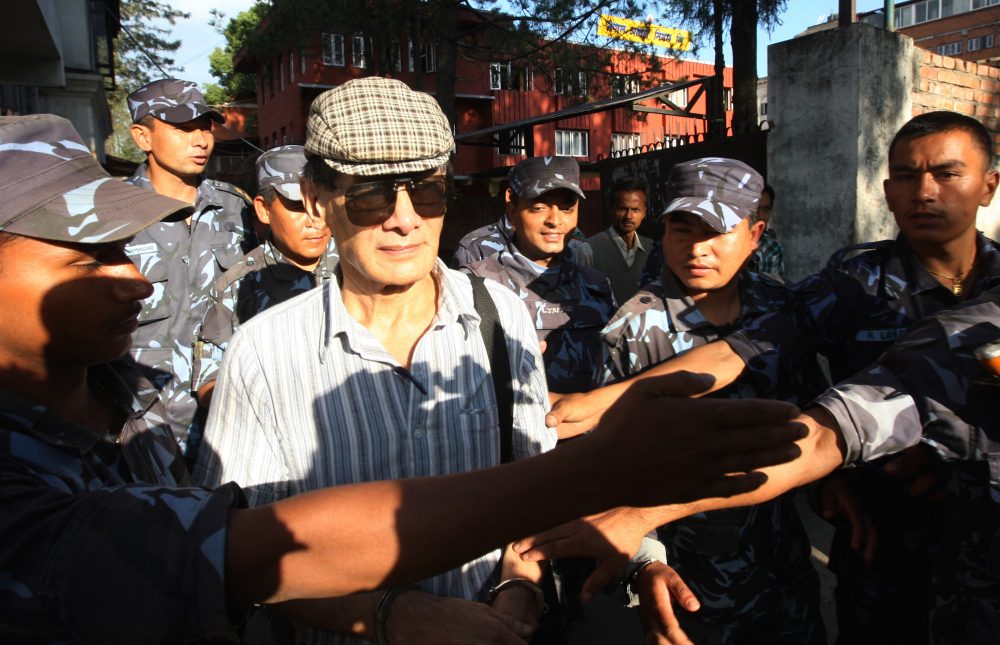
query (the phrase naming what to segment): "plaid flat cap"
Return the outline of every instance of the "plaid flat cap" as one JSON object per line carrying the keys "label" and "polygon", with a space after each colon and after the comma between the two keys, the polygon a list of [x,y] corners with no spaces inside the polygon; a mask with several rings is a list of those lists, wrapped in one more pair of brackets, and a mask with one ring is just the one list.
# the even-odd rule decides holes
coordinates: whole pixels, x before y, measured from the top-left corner
{"label": "plaid flat cap", "polygon": [[69,121],[57,115],[41,115],[0,117],[0,231],[47,240],[93,244],[126,239],[152,224],[171,215],[187,216],[194,210],[189,204],[123,182],[109,176],[93,157]]}
{"label": "plaid flat cap", "polygon": [[744,162],[726,158],[702,158],[677,164],[670,170],[665,187],[666,192],[672,199],[662,213],[662,217],[674,212],[686,212],[697,216],[719,233],[726,233],[755,212],[764,184],[763,177]]}
{"label": "plaid flat cap", "polygon": [[149,83],[128,95],[127,104],[134,124],[149,115],[168,123],[184,123],[207,115],[220,124],[225,122],[224,116],[218,111],[207,105],[198,85],[193,82],[176,79],[160,79]]}
{"label": "plaid flat cap", "polygon": [[256,175],[258,183],[258,191],[271,186],[279,193],[286,198],[293,201],[302,201],[300,186],[300,181],[306,161],[304,147],[297,145],[288,145],[271,149],[262,154],[256,161]]}
{"label": "plaid flat cap", "polygon": [[553,157],[534,157],[523,160],[510,169],[509,176],[510,190],[522,199],[533,199],[545,193],[562,188],[570,190],[583,199],[587,198],[580,187],[580,170],[578,162],[570,157],[557,156]]}
{"label": "plaid flat cap", "polygon": [[447,162],[455,145],[449,122],[434,99],[426,93],[414,91],[398,80],[375,77],[366,77],[350,81],[317,97],[310,106],[305,149],[307,153],[321,157],[333,170],[353,175],[366,176],[410,174],[437,168]]}

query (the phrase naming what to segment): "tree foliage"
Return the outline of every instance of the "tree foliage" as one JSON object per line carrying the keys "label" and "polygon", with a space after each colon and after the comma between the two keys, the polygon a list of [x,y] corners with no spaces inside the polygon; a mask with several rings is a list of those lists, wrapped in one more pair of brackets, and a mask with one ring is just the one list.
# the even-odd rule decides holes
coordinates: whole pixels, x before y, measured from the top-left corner
{"label": "tree foliage", "polygon": [[168,3],[155,0],[121,0],[120,6],[122,29],[115,41],[115,90],[108,95],[113,125],[113,131],[104,148],[108,154],[135,161],[143,161],[144,155],[135,145],[128,132],[131,121],[126,104],[127,95],[152,80],[169,75],[177,71],[172,55],[180,46],[180,40],[170,40],[170,28],[179,20],[188,18],[189,14],[172,8]]}
{"label": "tree foliage", "polygon": [[213,50],[209,56],[209,71],[218,81],[218,85],[206,87],[206,100],[213,104],[218,104],[230,101],[252,98],[256,91],[256,80],[253,74],[245,72],[239,72],[234,69],[234,59],[247,49],[268,9],[268,5],[258,2],[246,10],[239,13],[226,23],[224,14],[216,10],[211,11],[213,17],[210,23],[225,39],[226,43],[224,47]]}

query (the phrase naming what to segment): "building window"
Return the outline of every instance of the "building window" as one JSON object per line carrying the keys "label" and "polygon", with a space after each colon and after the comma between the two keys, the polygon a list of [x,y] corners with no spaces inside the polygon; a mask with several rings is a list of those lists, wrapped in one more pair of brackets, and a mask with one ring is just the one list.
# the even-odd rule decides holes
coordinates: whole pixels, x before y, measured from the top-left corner
{"label": "building window", "polygon": [[759,113],[762,117],[767,115],[767,102],[761,102],[759,108]]}
{"label": "building window", "polygon": [[993,47],[993,35],[988,35],[967,39],[967,51],[970,52],[978,51],[982,49],[988,49]]}
{"label": "building window", "polygon": [[667,96],[668,101],[678,108],[683,109],[687,107],[688,103],[688,97],[687,88],[682,88],[673,91]]}
{"label": "building window", "polygon": [[496,62],[490,64],[490,90],[516,90],[527,91],[533,89],[533,82],[531,70],[529,66],[514,66],[509,62]]}
{"label": "building window", "polygon": [[641,146],[641,133],[613,133],[611,141],[611,153],[620,156],[634,154],[638,153]]}
{"label": "building window", "polygon": [[621,96],[638,93],[641,90],[639,77],[634,75],[616,74],[611,74],[611,92],[612,96]]}
{"label": "building window", "polygon": [[283,64],[283,61],[279,60],[278,64],[279,72],[279,91],[285,91],[285,68]]}
{"label": "building window", "polygon": [[323,42],[323,64],[327,66],[345,66],[344,45],[344,39],[342,34],[336,33],[324,33],[322,38]]}
{"label": "building window", "polygon": [[382,57],[383,65],[384,69],[398,72],[402,70],[401,59],[401,45],[398,39],[392,38],[385,45]]}
{"label": "building window", "polygon": [[554,94],[575,95],[585,97],[587,93],[587,77],[585,72],[579,71],[575,77],[571,74],[566,72],[563,68],[556,68],[554,72]]}
{"label": "building window", "polygon": [[421,46],[421,59],[424,72],[431,73],[436,71],[436,43],[426,43]]}
{"label": "building window", "polygon": [[510,130],[499,134],[497,153],[504,155],[526,155],[525,139],[523,130]]}
{"label": "building window", "polygon": [[949,43],[937,46],[937,53],[946,56],[954,56],[962,54],[962,41],[956,41]]}
{"label": "building window", "polygon": [[365,44],[365,39],[363,34],[355,34],[352,39],[352,67],[363,68],[367,67],[367,55]]}
{"label": "building window", "polygon": [[723,102],[725,111],[729,111],[733,110],[733,88],[723,88]]}
{"label": "building window", "polygon": [[564,130],[556,130],[556,155],[561,156],[588,157],[589,145],[589,133],[586,131]]}
{"label": "building window", "polygon": [[300,75],[305,76],[307,69],[306,56],[305,49],[300,49]]}

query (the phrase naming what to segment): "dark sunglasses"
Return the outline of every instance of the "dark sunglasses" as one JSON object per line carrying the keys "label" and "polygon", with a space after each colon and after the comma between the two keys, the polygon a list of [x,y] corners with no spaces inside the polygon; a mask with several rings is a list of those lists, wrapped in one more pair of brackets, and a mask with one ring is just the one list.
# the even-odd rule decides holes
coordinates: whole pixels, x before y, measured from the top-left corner
{"label": "dark sunglasses", "polygon": [[357,226],[371,226],[379,224],[391,215],[395,206],[396,196],[401,188],[405,189],[416,213],[422,217],[439,217],[444,215],[447,206],[448,184],[443,176],[432,177],[397,179],[388,179],[379,181],[355,184],[345,190],[345,202],[348,221]]}

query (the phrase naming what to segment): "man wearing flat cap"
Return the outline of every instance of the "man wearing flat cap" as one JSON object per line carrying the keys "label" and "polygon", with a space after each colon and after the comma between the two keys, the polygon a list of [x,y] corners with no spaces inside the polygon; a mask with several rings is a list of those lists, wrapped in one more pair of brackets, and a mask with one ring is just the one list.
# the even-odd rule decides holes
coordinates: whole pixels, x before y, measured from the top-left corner
{"label": "man wearing flat cap", "polygon": [[256,245],[249,199],[241,190],[229,184],[204,178],[214,145],[212,123],[225,121],[220,112],[206,105],[196,83],[174,79],[163,79],[151,82],[128,96],[127,103],[133,122],[129,133],[148,158],[128,181],[132,184],[194,205],[194,213],[184,221],[159,222],[138,234],[128,245],[128,255],[154,285],[154,294],[145,302],[138,329],[134,336],[132,353],[156,386],[163,391],[171,426],[181,446],[192,458],[200,436],[202,423],[192,381],[194,347],[197,329],[206,314],[214,281]]}
{"label": "man wearing flat cap", "polygon": [[580,186],[579,165],[575,159],[557,156],[529,158],[516,164],[509,173],[509,188],[505,195],[506,213],[514,234],[502,251],[465,267],[468,272],[499,282],[521,297],[535,325],[539,339],[546,342],[544,357],[548,387],[552,392],[580,392],[589,390],[595,385],[601,362],[600,331],[614,313],[616,307],[609,280],[601,272],[576,262],[576,251],[567,243],[577,225],[579,201],[586,198]]}
{"label": "man wearing flat cap", "polygon": [[[305,490],[356,482],[452,473],[498,465],[502,460],[501,442],[508,440],[510,459],[520,459],[553,448],[556,434],[544,426],[547,398],[539,344],[522,302],[507,289],[488,281],[475,287],[495,306],[509,358],[488,356],[480,325],[484,315],[474,303],[474,281],[437,260],[438,243],[449,200],[453,143],[450,125],[433,98],[396,81],[372,77],[351,81],[318,97],[310,107],[302,197],[307,214],[328,222],[340,256],[335,275],[326,285],[258,315],[238,330],[227,348],[208,419],[205,448],[195,474],[204,483],[234,480],[247,487],[251,505],[265,504]],[[521,626],[534,624],[542,609],[536,585],[541,568],[495,550],[445,574],[421,582],[419,592],[393,588],[317,606],[343,635],[312,630],[299,636],[310,642],[359,642],[359,636],[405,644],[407,636],[426,635],[425,642],[512,636],[510,616]],[[503,423],[490,366],[501,359],[510,365],[512,421]]]}
{"label": "man wearing flat cap", "polygon": [[290,144],[266,151],[256,162],[258,190],[253,205],[258,220],[268,233],[264,242],[242,258],[214,282],[211,295],[212,302],[200,327],[199,340],[195,350],[195,371],[193,382],[202,404],[207,406],[225,347],[237,328],[258,313],[325,283],[332,275],[338,258],[325,220],[305,212],[299,184],[305,163],[304,147]]}
{"label": "man wearing flat cap", "polygon": [[[609,354],[607,382],[623,380],[696,347],[714,341],[731,329],[787,301],[787,290],[780,282],[744,269],[765,227],[758,215],[757,201],[765,182],[753,168],[735,159],[703,158],[674,165],[662,189],[670,201],[662,213],[665,223],[662,245],[664,260],[661,276],[626,302],[603,331]],[[680,613],[680,624],[696,643],[767,642],[817,643],[826,640],[819,614],[818,580],[809,560],[810,544],[789,494],[758,505],[703,513],[662,526],[657,532],[667,549],[668,561],[687,582],[703,605],[697,613]],[[825,384],[815,365],[782,389],[746,378],[721,391],[721,397],[782,398],[802,405],[820,392]]]}

